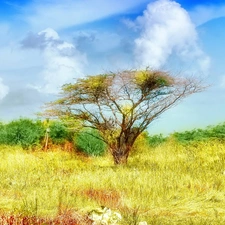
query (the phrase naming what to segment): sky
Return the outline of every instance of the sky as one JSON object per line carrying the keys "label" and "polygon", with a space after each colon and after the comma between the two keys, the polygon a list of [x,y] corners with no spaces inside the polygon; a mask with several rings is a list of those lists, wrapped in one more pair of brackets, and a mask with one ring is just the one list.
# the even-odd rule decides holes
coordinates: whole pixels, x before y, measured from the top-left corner
{"label": "sky", "polygon": [[175,0],[62,0],[0,0],[0,121],[5,122],[23,117],[36,118],[36,113],[41,112],[45,103],[55,99],[59,96],[60,88],[63,84],[73,82],[78,78],[118,70],[151,68],[166,70],[175,75],[179,74],[183,76],[190,75],[202,79],[209,87],[203,92],[195,94],[187,98],[181,103],[163,114],[149,126],[149,133],[169,133],[197,128],[203,128],[207,126],[225,122],[225,0]]}

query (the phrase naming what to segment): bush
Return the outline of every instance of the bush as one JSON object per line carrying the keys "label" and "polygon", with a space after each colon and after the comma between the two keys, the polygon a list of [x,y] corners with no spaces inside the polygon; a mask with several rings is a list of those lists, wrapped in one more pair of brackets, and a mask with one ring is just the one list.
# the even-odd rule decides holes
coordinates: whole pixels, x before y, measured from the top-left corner
{"label": "bush", "polygon": [[6,144],[6,126],[2,123],[0,123],[0,144]]}
{"label": "bush", "polygon": [[68,139],[69,141],[73,138],[71,138],[71,134],[68,130],[67,126],[63,123],[58,121],[55,121],[51,123],[49,127],[50,131],[49,134],[51,141],[52,139],[53,144],[62,144],[66,142]]}
{"label": "bush", "polygon": [[161,134],[157,135],[149,136],[147,138],[149,146],[154,147],[155,147],[167,141],[167,137],[165,137]]}
{"label": "bush", "polygon": [[26,149],[29,147],[36,145],[40,143],[41,139],[43,139],[45,132],[45,130],[41,122],[42,121],[33,121],[29,119],[18,119],[20,120],[15,120],[5,125],[4,124],[3,130],[0,135],[3,143],[9,145],[19,145]]}
{"label": "bush", "polygon": [[80,132],[75,136],[74,143],[77,149],[82,152],[88,155],[93,156],[100,156],[104,154],[106,150],[106,144],[101,139],[101,137],[98,131],[96,130],[91,129],[87,129]]}
{"label": "bush", "polygon": [[220,124],[215,126],[209,126],[207,130],[208,135],[210,138],[214,138],[214,139],[216,138],[222,140],[224,140],[225,138],[225,123]]}
{"label": "bush", "polygon": [[205,139],[207,139],[206,131],[205,133],[203,130],[197,129],[199,130],[194,130],[182,132],[176,132],[172,135],[175,137],[175,140],[183,144],[189,144],[190,142],[201,141]]}
{"label": "bush", "polygon": [[215,139],[220,140],[225,140],[225,123],[214,126],[210,126],[205,129],[195,129],[190,131],[180,132],[175,132],[173,135],[177,141],[183,144],[188,144],[193,142],[204,141]]}

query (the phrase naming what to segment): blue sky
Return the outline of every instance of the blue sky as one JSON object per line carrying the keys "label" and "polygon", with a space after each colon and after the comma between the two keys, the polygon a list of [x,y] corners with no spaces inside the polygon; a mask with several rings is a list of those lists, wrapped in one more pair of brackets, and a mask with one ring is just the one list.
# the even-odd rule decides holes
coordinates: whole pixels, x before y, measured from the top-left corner
{"label": "blue sky", "polygon": [[41,107],[47,102],[57,97],[61,87],[64,83],[73,82],[76,78],[105,72],[126,69],[140,69],[148,66],[159,69],[165,69],[176,75],[190,75],[199,77],[211,86],[204,92],[191,96],[164,114],[149,127],[149,133],[168,133],[225,122],[225,4],[224,0],[198,0],[194,1],[182,0],[173,1],[169,0],[82,0],[1,0],[0,5],[0,121],[6,121],[22,117],[30,117],[35,118],[35,113],[41,111]]}

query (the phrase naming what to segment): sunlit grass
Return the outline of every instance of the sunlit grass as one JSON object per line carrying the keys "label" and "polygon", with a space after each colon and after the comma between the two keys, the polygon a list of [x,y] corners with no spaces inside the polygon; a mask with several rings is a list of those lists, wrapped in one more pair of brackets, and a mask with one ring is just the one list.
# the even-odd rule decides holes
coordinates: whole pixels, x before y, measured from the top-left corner
{"label": "sunlit grass", "polygon": [[93,209],[103,205],[121,213],[124,219],[122,223],[128,225],[140,221],[146,221],[150,224],[225,224],[225,144],[216,141],[206,142],[183,146],[171,140],[155,148],[149,148],[143,144],[137,145],[131,155],[126,166],[114,166],[112,158],[108,155],[101,157],[88,157],[75,153],[70,153],[57,150],[46,152],[39,151],[31,152],[14,147],[1,146],[0,151],[0,209],[2,213],[32,215],[43,217],[53,217],[70,209],[85,215]]}

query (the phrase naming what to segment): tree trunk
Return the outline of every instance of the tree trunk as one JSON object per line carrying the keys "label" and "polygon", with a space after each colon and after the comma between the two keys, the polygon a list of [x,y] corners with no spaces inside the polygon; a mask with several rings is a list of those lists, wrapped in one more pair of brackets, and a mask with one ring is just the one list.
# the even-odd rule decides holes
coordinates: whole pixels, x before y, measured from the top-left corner
{"label": "tree trunk", "polygon": [[129,155],[129,152],[126,151],[126,152],[121,149],[117,149],[115,150],[114,148],[113,155],[112,153],[114,160],[114,164],[117,165],[127,164],[127,160]]}
{"label": "tree trunk", "polygon": [[112,150],[112,154],[114,159],[114,163],[117,165],[122,164],[127,164],[127,161],[129,154],[134,142],[134,140],[131,141],[131,139],[127,139],[121,136],[117,140],[117,144]]}
{"label": "tree trunk", "polygon": [[139,135],[140,133],[138,129],[134,128],[132,129],[126,130],[125,132],[121,133],[119,137],[117,137],[116,141],[116,145],[115,145],[111,147],[112,153],[112,155],[114,159],[114,163],[117,165],[123,164],[127,164],[128,157],[134,143],[136,139]]}

